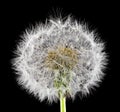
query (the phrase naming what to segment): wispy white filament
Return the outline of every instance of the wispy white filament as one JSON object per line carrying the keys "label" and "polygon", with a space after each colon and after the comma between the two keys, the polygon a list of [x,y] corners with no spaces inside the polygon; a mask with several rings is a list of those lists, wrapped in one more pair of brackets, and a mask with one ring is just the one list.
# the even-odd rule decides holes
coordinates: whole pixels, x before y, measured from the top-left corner
{"label": "wispy white filament", "polygon": [[[38,97],[41,101],[47,98],[49,102],[55,101],[59,98],[58,93],[58,89],[54,87],[53,82],[54,84],[54,79],[59,75],[58,71],[48,69],[44,64],[45,58],[47,55],[49,50],[56,50],[58,46],[66,46],[75,50],[78,52],[78,60],[77,64],[70,72],[71,79],[68,87],[70,96],[74,99],[75,95],[79,92],[83,94],[87,94],[92,87],[98,85],[96,84],[100,81],[104,74],[103,71],[104,67],[105,69],[106,61],[106,54],[104,51],[104,44],[100,39],[94,32],[90,32],[86,26],[77,22],[78,21],[71,19],[69,16],[68,19],[64,20],[60,19],[52,20],[54,19],[49,20],[49,22],[45,24],[38,24],[38,26],[31,30],[27,30],[22,37],[22,39],[19,43],[17,47],[16,53],[16,57],[13,59],[12,63],[15,69],[19,75],[18,80],[19,84],[21,85],[31,93]],[[63,86],[62,90],[64,91],[65,89]],[[53,62],[55,63],[60,64],[55,61]],[[59,66],[63,67],[62,65]]]}

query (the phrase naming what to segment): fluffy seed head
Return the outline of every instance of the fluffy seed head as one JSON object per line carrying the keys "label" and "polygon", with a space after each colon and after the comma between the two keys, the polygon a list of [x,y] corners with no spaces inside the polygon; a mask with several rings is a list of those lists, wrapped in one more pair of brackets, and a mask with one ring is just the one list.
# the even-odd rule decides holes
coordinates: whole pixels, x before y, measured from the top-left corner
{"label": "fluffy seed head", "polygon": [[16,52],[16,56],[12,61],[14,68],[17,72],[18,75],[19,73],[18,81],[20,85],[21,85],[31,93],[38,97],[41,101],[48,97],[48,102],[57,101],[55,100],[59,98],[59,91],[63,91],[61,92],[67,97],[69,96],[74,99],[75,95],[79,92],[85,95],[85,94],[89,93],[90,88],[97,85],[97,84],[101,79],[104,75],[103,70],[105,68],[106,62],[106,54],[104,51],[104,43],[100,41],[99,37],[92,31],[91,33],[86,26],[77,22],[77,21],[73,20],[69,17],[64,21],[61,19],[50,19],[48,23],[44,24],[40,24],[36,27],[34,29],[26,31],[22,37],[22,41],[20,42],[19,43]]}

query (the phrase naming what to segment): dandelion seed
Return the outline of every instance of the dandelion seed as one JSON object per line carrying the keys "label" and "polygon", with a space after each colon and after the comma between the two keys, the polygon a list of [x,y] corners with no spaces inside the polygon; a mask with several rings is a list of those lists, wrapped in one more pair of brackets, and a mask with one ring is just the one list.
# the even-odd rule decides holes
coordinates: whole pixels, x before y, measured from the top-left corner
{"label": "dandelion seed", "polygon": [[12,63],[15,69],[19,75],[18,80],[19,84],[21,85],[31,93],[32,93],[41,101],[48,97],[48,101],[51,102],[55,101],[60,98],[61,106],[61,112],[66,112],[65,102],[66,98],[70,96],[73,100],[78,92],[79,92],[85,95],[89,94],[89,90],[94,86],[97,86],[97,84],[101,79],[104,75],[103,70],[106,64],[106,54],[104,51],[104,43],[100,41],[100,40],[94,32],[90,32],[85,26],[86,25],[81,24],[74,20],[74,21],[69,17],[65,20],[58,19],[56,20],[49,20],[49,22],[44,25],[38,25],[34,30],[28,31],[22,36],[22,41],[20,42],[16,51],[16,56],[13,60]]}

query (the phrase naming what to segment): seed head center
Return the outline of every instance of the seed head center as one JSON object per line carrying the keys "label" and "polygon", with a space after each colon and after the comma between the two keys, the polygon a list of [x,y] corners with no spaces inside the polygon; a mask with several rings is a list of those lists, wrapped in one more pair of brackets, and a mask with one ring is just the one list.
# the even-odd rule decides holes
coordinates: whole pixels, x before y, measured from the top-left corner
{"label": "seed head center", "polygon": [[73,67],[77,64],[78,60],[78,56],[77,53],[78,55],[77,51],[72,49],[73,48],[63,47],[64,46],[60,47],[62,46],[59,47],[55,50],[49,51],[47,57],[45,57],[45,64],[48,68],[60,70],[65,68],[70,70],[74,68]]}

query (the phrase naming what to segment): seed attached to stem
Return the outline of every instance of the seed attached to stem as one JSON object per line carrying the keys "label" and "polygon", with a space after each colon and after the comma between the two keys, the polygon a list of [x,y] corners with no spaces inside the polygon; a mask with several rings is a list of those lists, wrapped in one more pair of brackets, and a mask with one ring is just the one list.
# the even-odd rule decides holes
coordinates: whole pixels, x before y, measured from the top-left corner
{"label": "seed attached to stem", "polygon": [[78,61],[78,58],[77,53],[78,55],[77,51],[72,49],[73,48],[63,47],[57,47],[59,48],[53,51],[49,51],[48,54],[48,55],[45,60],[45,64],[48,68],[60,70],[66,68],[64,69],[68,69],[72,70],[75,65],[76,65]]}

